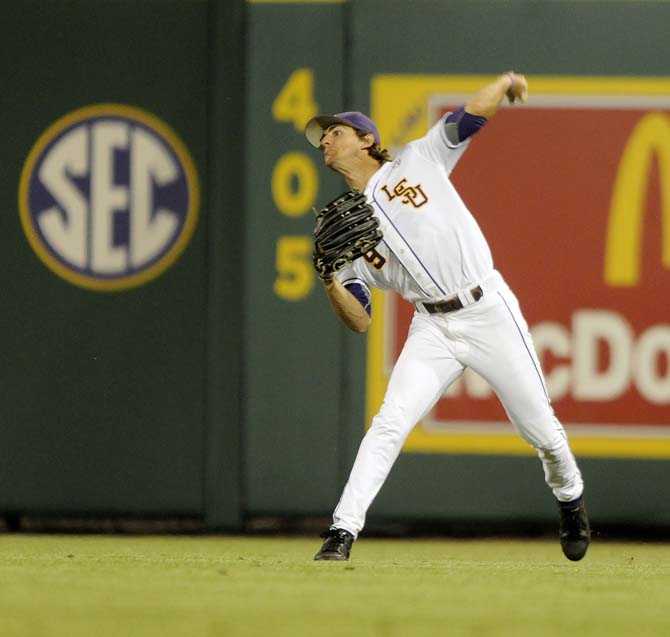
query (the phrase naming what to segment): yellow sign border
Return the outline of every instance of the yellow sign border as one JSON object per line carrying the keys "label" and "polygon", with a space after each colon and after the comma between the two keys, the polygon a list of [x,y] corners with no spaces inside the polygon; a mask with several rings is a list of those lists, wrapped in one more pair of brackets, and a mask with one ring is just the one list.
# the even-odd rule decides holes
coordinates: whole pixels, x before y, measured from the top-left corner
{"label": "yellow sign border", "polygon": [[[40,136],[31,149],[24,163],[19,183],[18,204],[21,223],[25,234],[35,253],[46,266],[64,280],[83,288],[98,291],[109,292],[129,289],[140,286],[157,277],[169,268],[177,259],[188,244],[195,229],[198,215],[200,198],[198,177],[194,162],[185,144],[169,126],[149,112],[134,106],[112,103],[101,103],[80,108],[65,115],[50,125]],[[189,205],[184,226],[178,239],[168,252],[158,261],[147,269],[132,275],[108,280],[99,279],[76,272],[52,256],[34,229],[29,206],[29,183],[35,164],[46,146],[61,132],[70,126],[88,118],[107,115],[119,116],[138,121],[156,132],[166,140],[178,157],[184,169],[189,193]]]}
{"label": "yellow sign border", "polygon": [[[371,116],[378,126],[381,138],[392,141],[394,145],[402,145],[424,134],[428,126],[428,102],[432,94],[457,94],[470,95],[492,80],[494,76],[472,75],[380,74],[373,77],[371,84]],[[579,77],[527,76],[532,95],[557,96],[612,97],[634,97],[667,98],[670,94],[670,77]],[[535,455],[535,450],[522,440],[510,425],[508,434],[491,434],[438,431],[427,431],[419,423],[409,435],[403,448],[404,452],[488,455]],[[670,458],[670,438],[636,437],[601,437],[569,431],[571,446],[576,454],[583,457],[639,458]],[[384,293],[374,288],[372,295],[374,318],[368,333],[367,348],[367,367],[366,420],[368,425],[381,406],[388,380],[383,362],[386,307]],[[392,133],[401,130],[401,136],[394,139]]]}

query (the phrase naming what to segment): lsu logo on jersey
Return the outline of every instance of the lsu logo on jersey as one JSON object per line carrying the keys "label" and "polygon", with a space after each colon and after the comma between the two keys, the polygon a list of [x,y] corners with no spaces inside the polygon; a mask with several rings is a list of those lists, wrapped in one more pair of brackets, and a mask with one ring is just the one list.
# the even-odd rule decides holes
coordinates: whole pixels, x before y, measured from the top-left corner
{"label": "lsu logo on jersey", "polygon": [[397,197],[402,197],[401,203],[406,204],[411,204],[414,208],[419,208],[428,202],[428,198],[425,194],[420,184],[413,186],[406,185],[407,179],[403,178],[394,186],[391,192],[386,184],[381,189],[385,194],[390,202]]}
{"label": "lsu logo on jersey", "polygon": [[141,285],[157,277],[175,262],[190,240],[196,224],[199,201],[198,180],[194,164],[185,145],[169,127],[153,115],[138,108],[117,104],[100,104],[79,109],[59,119],[41,135],[31,150],[24,165],[19,186],[19,208],[22,225],[31,247],[48,268],[71,283],[91,290],[110,291],[126,289]]}

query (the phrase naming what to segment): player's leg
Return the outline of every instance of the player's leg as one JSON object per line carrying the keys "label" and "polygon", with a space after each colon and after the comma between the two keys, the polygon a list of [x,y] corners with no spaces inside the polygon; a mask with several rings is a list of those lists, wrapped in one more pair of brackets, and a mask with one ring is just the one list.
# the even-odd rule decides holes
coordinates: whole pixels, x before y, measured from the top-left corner
{"label": "player's leg", "polygon": [[361,444],[347,483],[333,517],[333,526],[347,530],[355,537],[363,527],[367,510],[384,482],[407,436],[416,423],[431,409],[446,387],[462,373],[464,367],[455,358],[448,341],[440,330],[429,317],[417,314],[413,319],[407,340],[393,370],[380,411],[373,419],[370,427]]}
{"label": "player's leg", "polygon": [[[543,465],[545,480],[559,503],[563,520],[567,520],[568,530],[562,528],[562,547],[569,559],[581,559],[588,545],[588,523],[582,500],[583,480],[563,427],[555,415],[549,399],[540,365],[525,321],[515,296],[508,288],[504,287],[480,309],[485,320],[473,321],[467,327],[470,346],[463,360],[486,380],[496,392],[513,424],[522,437],[535,448]],[[563,542],[565,533],[571,537],[569,541]]]}
{"label": "player's leg", "polygon": [[514,295],[504,286],[481,309],[481,316],[475,321],[468,321],[465,327],[469,348],[461,360],[484,378],[496,392],[513,424],[523,438],[536,449],[543,463],[546,481],[559,501],[570,501],[579,497],[583,489],[582,478],[568,443],[566,433],[555,415],[549,399],[540,365],[526,323]]}

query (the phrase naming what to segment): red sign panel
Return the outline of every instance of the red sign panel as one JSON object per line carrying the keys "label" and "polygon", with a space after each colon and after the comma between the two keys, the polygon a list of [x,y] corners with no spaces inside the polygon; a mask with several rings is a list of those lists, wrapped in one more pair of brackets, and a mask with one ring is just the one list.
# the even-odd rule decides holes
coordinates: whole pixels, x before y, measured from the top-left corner
{"label": "red sign panel", "polygon": [[[496,266],[515,292],[530,326],[556,413],[569,431],[596,436],[670,437],[670,109],[601,101],[592,103],[502,108],[475,138],[450,177],[488,239]],[[507,426],[507,418],[497,398],[483,380],[467,373],[441,397],[424,427],[434,432],[456,426],[461,431]],[[395,300],[387,360],[395,360],[405,339],[414,308],[400,300]],[[433,110],[427,125],[454,104],[432,96]]]}

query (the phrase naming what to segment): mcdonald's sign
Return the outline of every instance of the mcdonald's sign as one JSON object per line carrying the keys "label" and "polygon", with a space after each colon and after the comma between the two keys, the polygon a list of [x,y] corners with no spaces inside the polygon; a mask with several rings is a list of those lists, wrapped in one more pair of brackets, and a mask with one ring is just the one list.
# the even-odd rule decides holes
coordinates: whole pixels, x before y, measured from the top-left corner
{"label": "mcdonald's sign", "polygon": [[[523,107],[503,108],[474,140],[451,176],[488,238],[496,264],[520,299],[541,361],[556,413],[568,430],[575,453],[582,456],[631,457],[670,457],[670,79],[529,77],[530,99]],[[444,395],[408,439],[404,450],[420,452],[515,454],[535,453],[514,432],[494,394],[482,379],[467,371]],[[379,75],[372,82],[372,114],[386,143],[393,148],[419,136],[446,110],[461,104],[489,77]],[[389,372],[403,344],[413,309],[397,297],[375,292],[375,320],[368,339],[368,417],[374,414],[381,402]]]}

